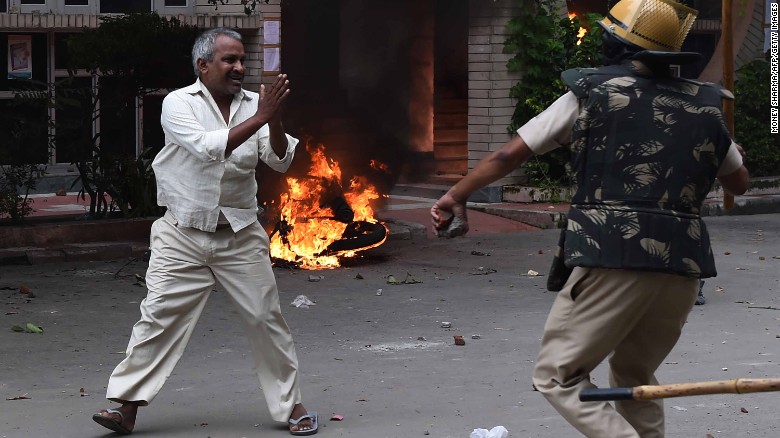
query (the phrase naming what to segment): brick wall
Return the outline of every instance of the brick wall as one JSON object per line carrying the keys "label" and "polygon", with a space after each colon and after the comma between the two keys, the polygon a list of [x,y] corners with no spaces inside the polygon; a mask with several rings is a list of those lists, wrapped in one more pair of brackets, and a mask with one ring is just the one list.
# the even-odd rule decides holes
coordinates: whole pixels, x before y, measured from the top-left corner
{"label": "brick wall", "polygon": [[[469,169],[473,169],[477,162],[512,138],[507,130],[517,101],[509,97],[510,88],[520,80],[521,74],[508,72],[506,65],[511,55],[502,53],[507,33],[506,25],[513,15],[517,3],[510,0],[497,0],[493,1],[471,0],[470,5],[468,62],[469,78],[468,141]],[[501,198],[501,186],[518,182],[522,173],[518,170],[474,194],[470,200],[477,202],[499,202]]]}

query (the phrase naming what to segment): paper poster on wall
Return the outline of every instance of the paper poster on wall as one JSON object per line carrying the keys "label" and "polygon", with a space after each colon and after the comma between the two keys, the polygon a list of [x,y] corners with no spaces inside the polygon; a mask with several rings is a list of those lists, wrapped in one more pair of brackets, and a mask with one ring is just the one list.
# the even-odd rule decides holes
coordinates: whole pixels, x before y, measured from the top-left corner
{"label": "paper poster on wall", "polygon": [[279,44],[280,42],[280,21],[275,21],[265,20],[263,24],[264,40],[264,44],[270,45]]}
{"label": "paper poster on wall", "polygon": [[20,78],[23,79],[32,79],[32,37],[28,35],[24,36],[16,35],[8,35],[8,79]]}
{"label": "paper poster on wall", "polygon": [[280,47],[264,47],[263,58],[263,69],[265,73],[272,72],[280,72]]}

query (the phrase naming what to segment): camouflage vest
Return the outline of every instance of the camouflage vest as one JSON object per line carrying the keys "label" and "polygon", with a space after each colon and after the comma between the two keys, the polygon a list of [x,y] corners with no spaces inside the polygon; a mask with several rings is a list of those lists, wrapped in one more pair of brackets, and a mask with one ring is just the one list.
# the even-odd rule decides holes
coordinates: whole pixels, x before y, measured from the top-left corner
{"label": "camouflage vest", "polygon": [[733,96],[714,85],[673,78],[657,78],[637,74],[629,65],[586,69],[575,69],[564,72],[561,77],[581,102],[581,111],[574,125],[571,146],[571,166],[577,188],[548,281],[548,290],[560,290],[573,266],[657,271],[704,278],[717,275],[707,230],[700,216],[700,210],[732,141],[722,119],[721,100]]}

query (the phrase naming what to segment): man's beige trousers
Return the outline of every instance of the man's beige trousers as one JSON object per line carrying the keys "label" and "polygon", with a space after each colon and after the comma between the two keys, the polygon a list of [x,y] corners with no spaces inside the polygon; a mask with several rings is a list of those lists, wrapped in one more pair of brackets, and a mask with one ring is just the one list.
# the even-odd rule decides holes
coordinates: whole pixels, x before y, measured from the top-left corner
{"label": "man's beige trousers", "polygon": [[175,220],[169,213],[152,225],[150,241],[152,255],[146,277],[147,295],[140,305],[141,319],[134,325],[125,358],[112,373],[107,389],[107,398],[116,401],[136,401],[146,406],[158,393],[182,355],[200,315],[215,284],[225,291],[237,309],[244,323],[256,364],[258,377],[272,418],[277,421],[287,421],[295,404],[300,403],[296,355],[290,331],[281,313],[277,288],[268,252],[269,242],[267,234],[257,222],[237,233],[228,228],[210,233],[191,228],[177,227]]}
{"label": "man's beige trousers", "polygon": [[566,284],[556,297],[546,323],[541,348],[533,376],[535,386],[566,420],[586,436],[592,438],[662,438],[664,434],[663,401],[620,401],[613,405],[607,402],[580,402],[578,396],[582,389],[596,387],[590,381],[590,374],[610,353],[610,386],[628,387],[657,383],[654,373],[677,342],[686,319],[695,302],[698,289],[698,279],[669,274],[609,269],[575,268]]}

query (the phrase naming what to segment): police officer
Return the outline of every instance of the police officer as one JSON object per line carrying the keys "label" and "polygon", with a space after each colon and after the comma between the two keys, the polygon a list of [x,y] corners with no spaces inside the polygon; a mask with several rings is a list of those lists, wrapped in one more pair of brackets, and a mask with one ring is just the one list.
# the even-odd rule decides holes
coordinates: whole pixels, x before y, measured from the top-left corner
{"label": "police officer", "polygon": [[716,179],[731,194],[740,195],[748,189],[749,173],[742,163],[743,149],[732,140],[723,121],[721,99],[733,99],[732,94],[716,85],[677,78],[670,75],[670,65],[695,62],[700,54],[679,52],[697,12],[671,0],[620,0],[602,21],[604,68],[566,70],[561,77],[571,90],[518,130],[518,134],[486,158],[436,202],[431,210],[432,222],[442,232],[457,223],[457,231],[467,232],[466,199],[476,190],[508,174],[532,156],[563,146],[569,149],[576,190],[548,280],[548,290],[559,291],[548,316],[533,379],[534,385],[569,423],[586,436],[595,438],[664,437],[663,401],[581,402],[578,397],[581,389],[594,387],[588,375],[610,355],[610,385],[628,387],[657,383],[654,373],[674,346],[698,293],[700,279],[717,275],[707,229],[699,214],[702,204]]}

